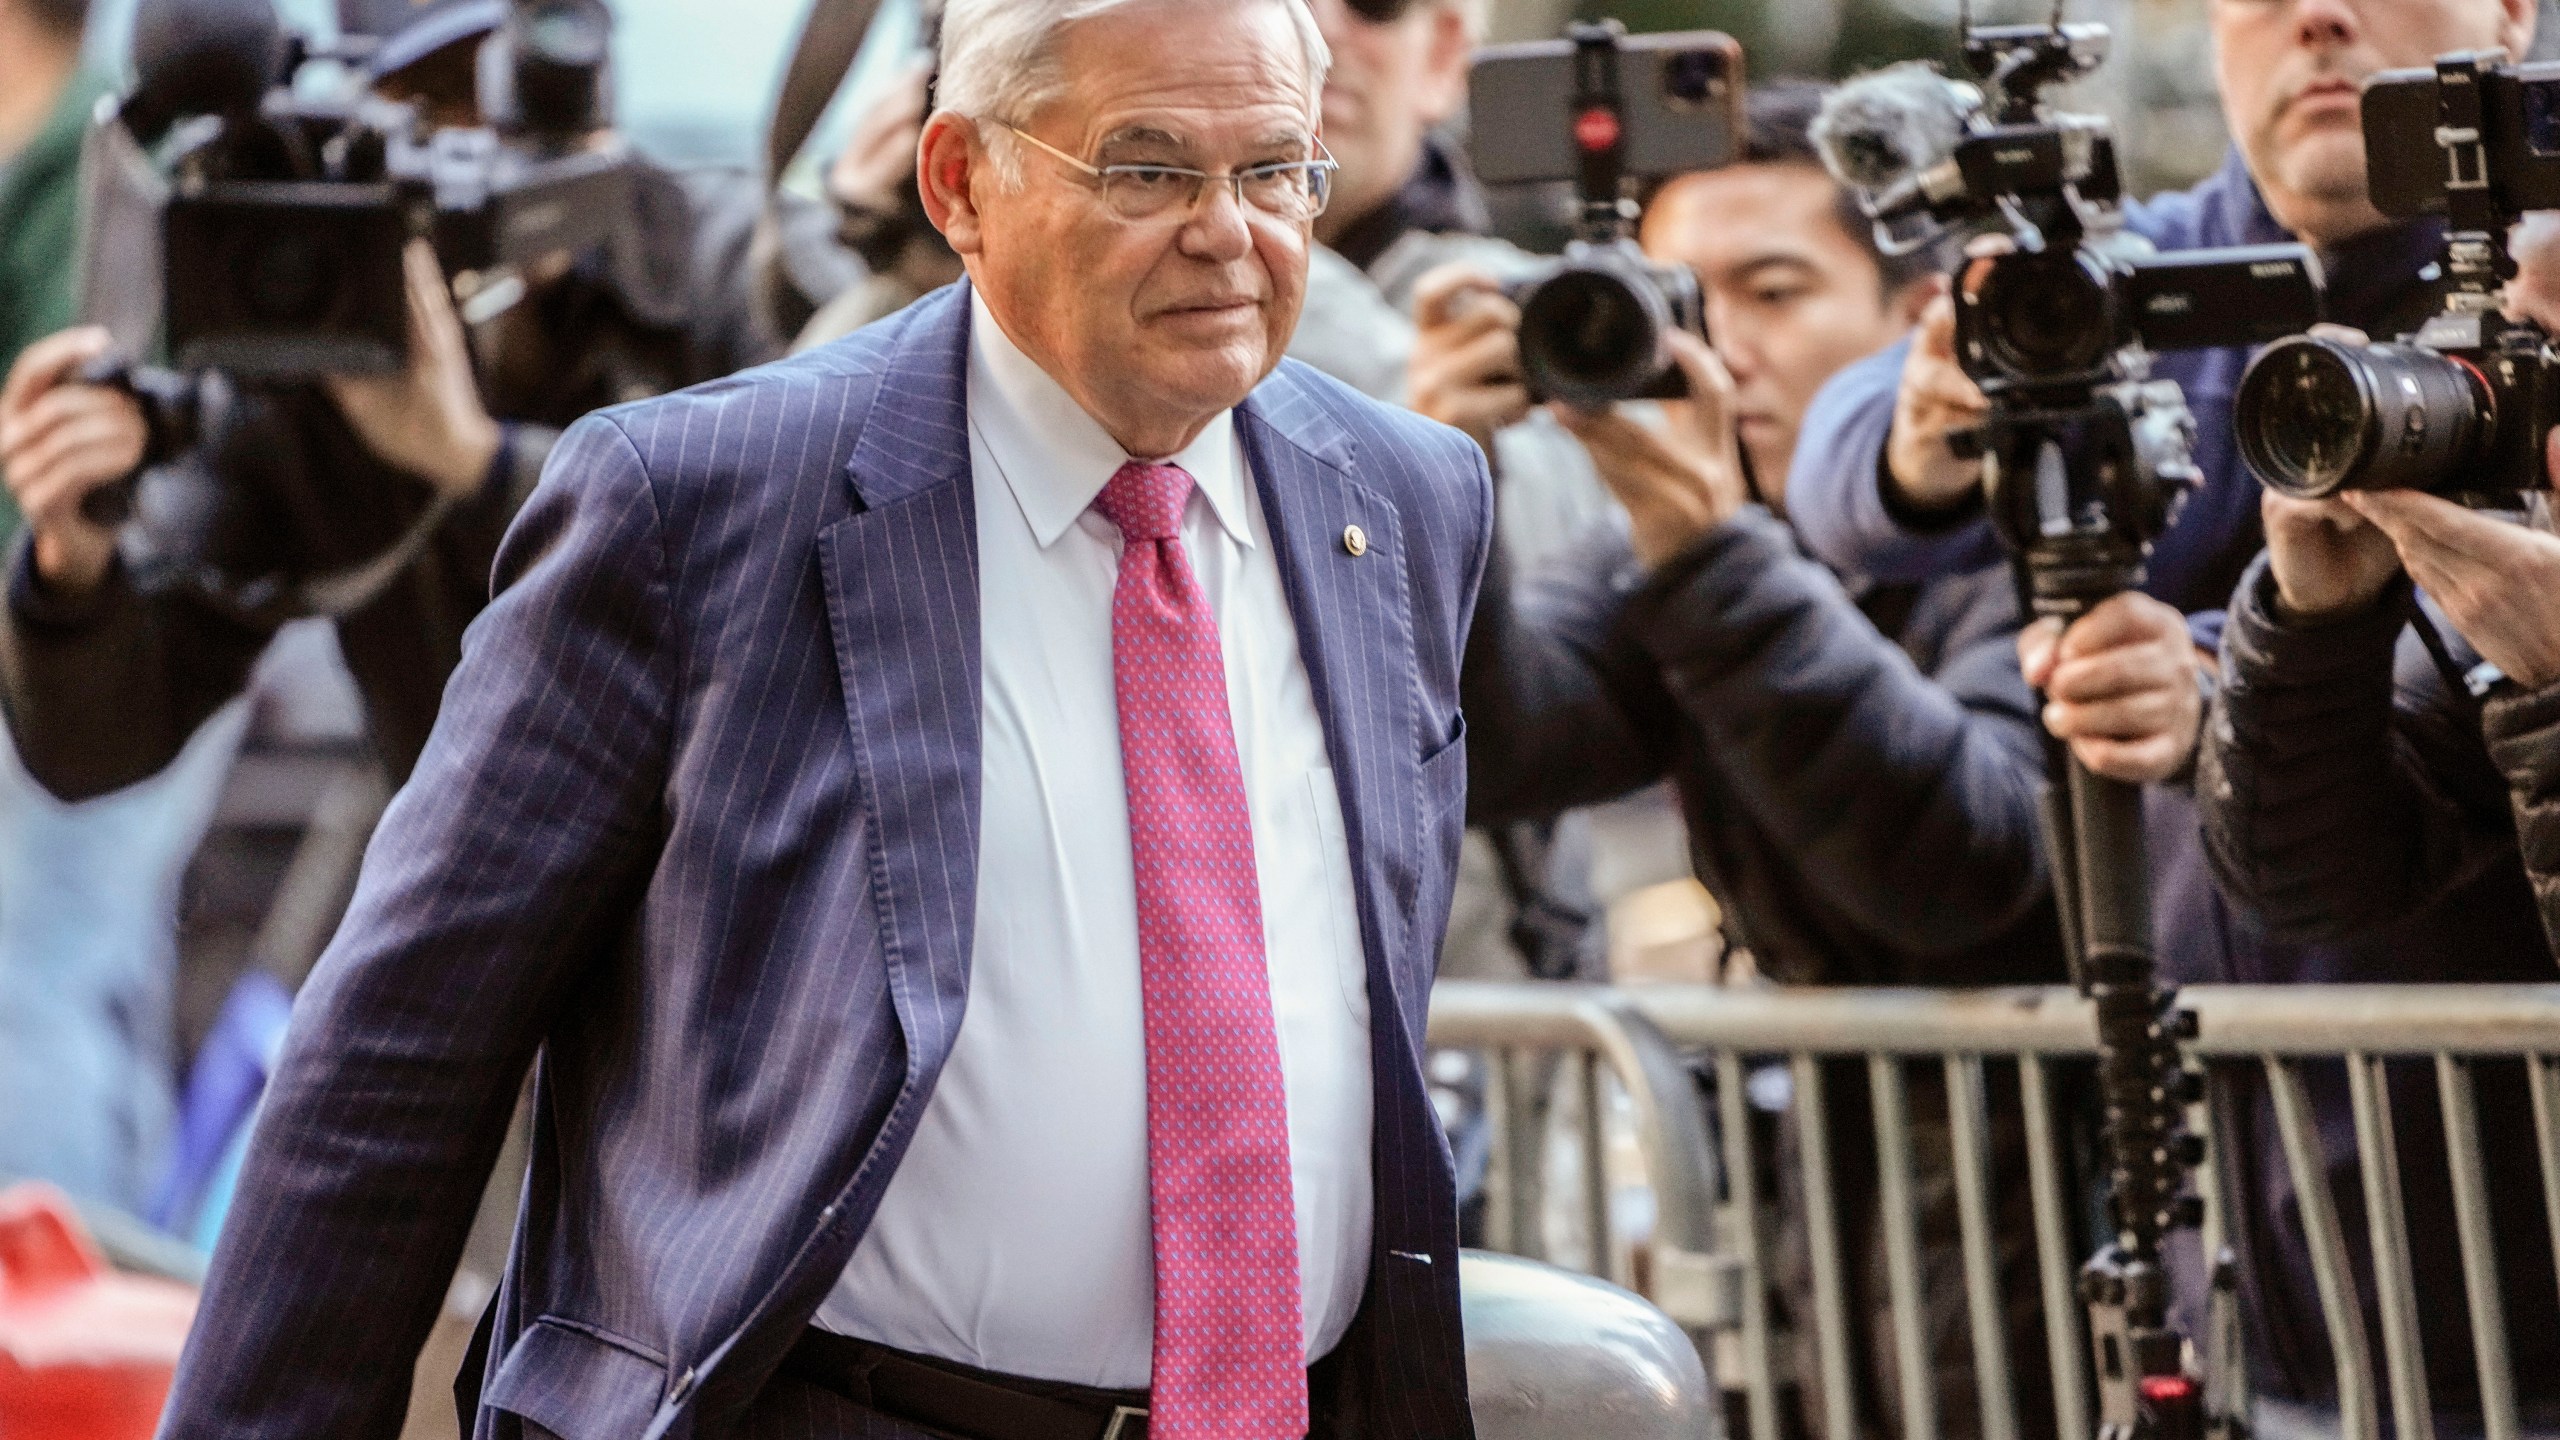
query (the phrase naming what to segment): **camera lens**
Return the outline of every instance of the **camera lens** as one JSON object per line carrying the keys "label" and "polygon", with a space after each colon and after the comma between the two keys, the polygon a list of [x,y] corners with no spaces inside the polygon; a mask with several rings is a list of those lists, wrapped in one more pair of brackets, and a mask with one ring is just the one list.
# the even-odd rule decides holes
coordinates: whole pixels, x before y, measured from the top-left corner
{"label": "camera lens", "polygon": [[1972,303],[1979,317],[1978,331],[1994,363],[2010,373],[2027,377],[2060,377],[2097,369],[2116,346],[2107,279],[2095,270],[2095,262],[2075,252],[2006,255],[1996,259]]}
{"label": "camera lens", "polygon": [[1662,85],[1667,100],[1675,111],[1703,109],[1720,94],[1722,74],[1721,58],[1716,52],[1707,50],[1685,50],[1667,53],[1662,59]]}
{"label": "camera lens", "polygon": [[1568,269],[1538,288],[1524,305],[1520,336],[1523,367],[1537,392],[1593,409],[1643,392],[1659,375],[1662,367],[1663,333],[1667,319],[1659,303],[1618,274],[1596,269]]}
{"label": "camera lens", "polygon": [[2439,489],[2467,467],[2493,419],[2487,390],[2468,364],[2432,351],[2404,345],[2355,346],[2304,337],[2271,346],[2250,365],[2235,397],[2236,433],[2245,460],[2268,487],[2298,498],[2323,498],[2348,489]]}

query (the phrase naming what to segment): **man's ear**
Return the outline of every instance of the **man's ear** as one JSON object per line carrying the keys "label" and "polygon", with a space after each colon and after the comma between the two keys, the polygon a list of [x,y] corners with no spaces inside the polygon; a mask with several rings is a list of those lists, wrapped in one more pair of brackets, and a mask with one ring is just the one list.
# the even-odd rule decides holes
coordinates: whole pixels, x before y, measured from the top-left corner
{"label": "man's ear", "polygon": [[2500,42],[2510,56],[2520,61],[2529,54],[2536,35],[2539,8],[2537,0],[2501,0],[2503,14],[2500,29]]}
{"label": "man's ear", "polygon": [[1458,114],[1467,98],[1469,69],[1473,51],[1471,28],[1463,3],[1442,3],[1430,6],[1426,22],[1430,28],[1427,59],[1422,78],[1427,93],[1420,112],[1427,123],[1436,126],[1448,122]]}
{"label": "man's ear", "polygon": [[966,257],[979,253],[982,241],[982,222],[974,187],[987,168],[987,158],[973,121],[950,112],[940,112],[930,118],[919,142],[918,173],[920,197],[927,216],[956,254]]}

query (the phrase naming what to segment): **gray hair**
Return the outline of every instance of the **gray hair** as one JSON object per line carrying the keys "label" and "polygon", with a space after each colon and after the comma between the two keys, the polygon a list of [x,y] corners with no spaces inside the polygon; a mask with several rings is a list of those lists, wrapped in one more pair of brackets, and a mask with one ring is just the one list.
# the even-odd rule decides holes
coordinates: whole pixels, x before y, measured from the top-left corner
{"label": "gray hair", "polygon": [[[1069,25],[1118,8],[1135,0],[947,0],[942,17],[938,106],[946,112],[1010,125],[1025,124],[1033,112],[1063,94],[1067,85],[1056,55],[1059,34]],[[1286,7],[1306,59],[1310,106],[1316,104],[1331,63],[1331,54],[1306,0],[1265,0]],[[1009,135],[995,131],[985,137],[999,173],[1010,186],[1020,184],[1019,154]],[[1193,0],[1232,9],[1238,0]]]}

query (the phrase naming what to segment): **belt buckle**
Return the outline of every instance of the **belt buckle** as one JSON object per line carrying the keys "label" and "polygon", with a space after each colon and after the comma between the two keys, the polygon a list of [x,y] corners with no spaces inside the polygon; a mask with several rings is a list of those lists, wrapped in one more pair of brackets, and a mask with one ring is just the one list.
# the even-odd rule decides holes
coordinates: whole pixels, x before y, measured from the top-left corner
{"label": "belt buckle", "polygon": [[[1115,1406],[1100,1440],[1132,1440],[1145,1433],[1143,1423],[1150,1412],[1145,1408],[1138,1407]],[[1132,1420],[1141,1422],[1136,1428],[1129,1425]]]}

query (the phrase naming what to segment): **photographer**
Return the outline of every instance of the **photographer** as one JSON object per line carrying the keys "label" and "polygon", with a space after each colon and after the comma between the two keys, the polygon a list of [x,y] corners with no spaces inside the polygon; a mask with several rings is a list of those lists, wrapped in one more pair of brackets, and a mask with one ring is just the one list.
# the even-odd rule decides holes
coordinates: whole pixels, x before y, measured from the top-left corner
{"label": "photographer", "polygon": [[[404,258],[411,354],[401,373],[254,386],[215,372],[192,377],[174,407],[191,413],[197,442],[178,455],[153,455],[201,505],[176,574],[136,575],[86,502],[144,460],[152,419],[122,391],[78,383],[107,345],[96,331],[68,331],[29,350],[0,394],[0,468],[29,518],[0,628],[0,687],[31,771],[67,799],[105,793],[158,771],[205,716],[236,693],[276,625],[298,613],[328,613],[366,701],[378,757],[395,782],[406,777],[430,729],[465,627],[485,602],[493,552],[561,428],[587,411],[727,374],[770,350],[750,318],[743,259],[757,204],[752,189],[639,165],[630,191],[632,211],[608,245],[529,266],[521,297],[466,328],[434,256],[417,241]],[[477,125],[476,50],[508,13],[498,0],[452,0],[422,11],[401,0],[348,0],[347,30],[390,34],[368,59],[376,94],[415,105],[432,125]],[[207,570],[235,579],[217,595],[191,582]]]}
{"label": "photographer", "polygon": [[[2527,931],[2536,895],[2543,925],[2560,936],[2560,538],[2548,530],[2548,510],[2524,525],[2418,492],[2350,492],[2332,501],[2265,497],[2269,550],[2234,595],[2224,645],[2223,719],[2205,739],[2201,786],[2211,851],[2223,883],[2286,937],[2328,941],[2403,921],[2484,871],[2492,871],[2507,940]],[[2413,602],[2443,640],[2458,675],[2447,675],[2411,621]],[[2520,979],[2547,979],[2548,955],[2539,966],[2501,965]]]}
{"label": "photographer", "polygon": [[[2485,872],[2506,931],[2528,930],[2535,905],[2547,937],[2560,946],[2560,547],[2547,494],[2533,494],[2523,518],[2481,512],[2417,490],[2348,490],[2322,501],[2269,493],[2263,502],[2269,549],[2232,597],[2221,720],[2205,738],[2202,791],[2211,853],[2225,884],[2281,933],[2317,941],[2400,922]],[[2513,247],[2522,272],[2507,294],[2511,312],[2549,325],[2560,318],[2560,218],[2541,214],[2518,226]],[[2541,957],[2518,956],[2520,978],[2548,978]],[[2548,445],[2553,473],[2560,476],[2560,433]]]}
{"label": "photographer", "polygon": [[[2359,84],[2381,68],[2425,65],[2448,50],[2500,47],[2521,55],[2532,39],[2534,11],[2520,0],[2433,0],[2387,7],[2336,0],[2215,0],[2211,12],[2221,90],[2236,149],[2221,171],[2192,191],[2131,208],[2131,227],[2166,251],[2302,239],[2322,254],[2331,317],[2380,335],[2408,332],[2438,309],[2442,223],[2387,224],[2368,198]],[[2237,455],[2231,400],[2251,354],[2240,348],[2157,355],[2152,373],[2181,383],[2200,431],[2193,453],[2204,478],[2152,555],[2144,596],[2122,596],[2065,635],[2048,623],[2026,631],[2021,648],[2027,678],[2048,693],[2047,723],[2091,769],[2126,781],[2173,782],[2194,762],[2224,604],[2264,542],[2259,486]],[[1911,342],[1844,373],[1816,403],[1790,485],[1807,545],[1830,559],[1906,580],[1963,568],[1996,554],[1979,498],[1979,465],[1958,460],[1947,439],[1982,419],[1983,399],[1957,366],[1951,305],[1929,315]],[[2503,900],[2497,878],[2474,871],[2382,924],[2271,938],[2266,921],[2219,894],[2192,798],[2166,786],[2149,795],[2154,927],[2163,977],[2180,982],[2389,983],[2547,979],[2539,928]],[[2239,1067],[2217,1073],[2214,1107],[2223,1173],[2234,1194],[2231,1234],[2262,1435],[2336,1426],[2335,1373],[2301,1209],[2263,1079]],[[2422,1277],[2459,1272],[2438,1099],[2419,1068],[2393,1067],[2388,1077],[2414,1264]],[[2523,1401],[2538,1414],[2560,1410],[2560,1322],[2548,1287],[2523,1280],[2549,1263],[2545,1228],[2527,1219],[2513,1230],[2503,1295]],[[2349,1087],[2340,1067],[2304,1069],[2338,1211],[2361,1214],[2362,1189]],[[2533,1154],[2533,1118],[2521,1074],[2485,1067],[2478,1086],[2483,1144],[2492,1158]],[[2425,1355],[2441,1433],[2477,1431],[2477,1383],[2468,1346],[2430,1342]],[[2460,1287],[2422,1284],[2417,1299],[2421,1330],[2432,1337],[2467,1333]],[[2533,1174],[2492,1159],[2491,1180],[2503,1225],[2536,1203]],[[2190,628],[2201,648],[2188,664],[2161,665]],[[2369,1274],[2357,1280],[2369,1334],[2380,1325]],[[2203,1282],[2192,1270],[2179,1277],[2191,1299]]]}
{"label": "photographer", "polygon": [[[1480,603],[1462,685],[1470,724],[1470,818],[1496,821],[1598,802],[1668,776],[1680,792],[1695,866],[1763,973],[1794,984],[1930,985],[2053,982],[2064,974],[2039,831],[2036,708],[2014,660],[2017,606],[2003,571],[1887,588],[1844,579],[1804,556],[1790,534],[1783,483],[1810,398],[1831,373],[1901,333],[1939,288],[1931,257],[1884,257],[1849,199],[1820,168],[1806,133],[1822,92],[1781,84],[1753,91],[1740,164],[1671,180],[1646,210],[1640,239],[1650,257],[1691,267],[1704,288],[1714,350],[1674,332],[1691,399],[1601,414],[1561,413],[1628,514],[1514,588],[1514,556],[1499,548]],[[1455,270],[1425,282],[1413,402],[1427,414],[1493,428],[1527,416],[1514,307],[1487,276]],[[1873,1190],[1852,1178],[1837,1187],[1852,1251],[1863,1430],[1896,1429],[1881,1225]],[[1918,1195],[1930,1305],[1960,1306],[1952,1190],[1924,1188]],[[2039,1430],[2051,1417],[2040,1322],[2024,1304],[2011,1311],[2020,1421]],[[1981,1430],[1969,1345],[1957,1339],[1931,1356],[1949,1434]],[[2021,1297],[2034,1288],[2024,1209],[2002,1217],[2000,1262]],[[1865,1125],[1832,1126],[1842,1175],[1872,1174],[1872,1136]],[[1915,1107],[1914,1147],[1925,1156],[1951,1153],[1941,1113],[1925,1099]],[[1805,1240],[1790,1235],[1780,1303],[1794,1307],[1808,1288]],[[1840,1074],[1833,1119],[1861,1111],[1863,1071]],[[1961,1309],[1942,1309],[1925,1324],[1931,1335],[1962,1336]],[[1994,1141],[2010,1163],[2022,1163],[2016,1126],[2003,1122]]]}
{"label": "photographer", "polygon": [[[2514,910],[2519,861],[2547,935],[2560,948],[2560,548],[2547,495],[2531,495],[2523,523],[2420,492],[2349,490],[2327,501],[2268,494],[2263,505],[2270,548],[2232,600],[2222,724],[2207,736],[2204,759],[2207,831],[2218,870],[2233,893],[2256,905],[2279,931],[2320,939],[2396,922],[2482,869],[2500,873],[2499,895]],[[2517,226],[2511,246],[2521,272],[2508,290],[2509,313],[2548,325],[2560,319],[2560,218],[2541,214]],[[2553,474],[2560,474],[2560,433],[2548,444]],[[2444,662],[2432,654],[2427,631],[2447,648]]]}

